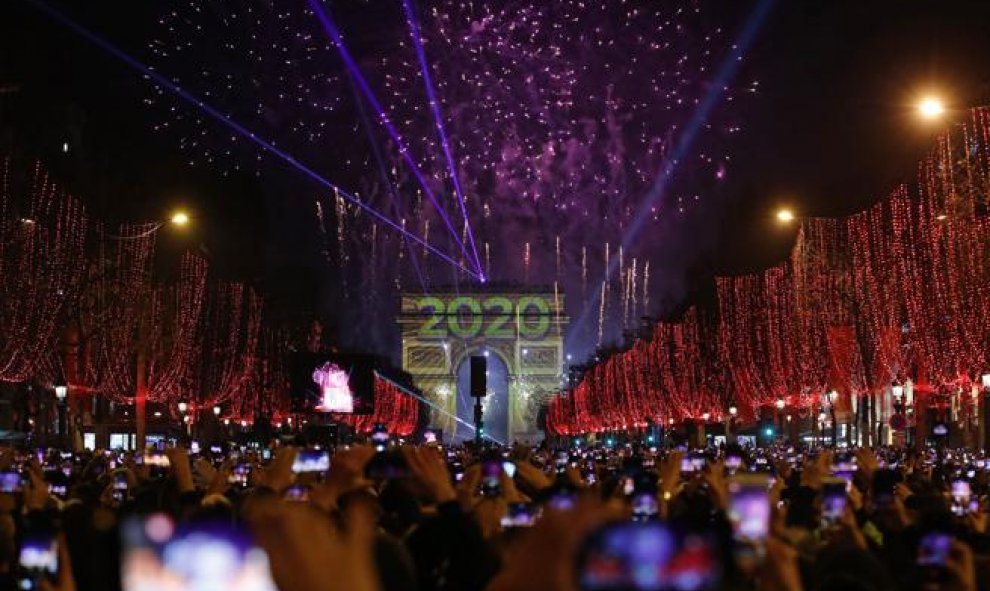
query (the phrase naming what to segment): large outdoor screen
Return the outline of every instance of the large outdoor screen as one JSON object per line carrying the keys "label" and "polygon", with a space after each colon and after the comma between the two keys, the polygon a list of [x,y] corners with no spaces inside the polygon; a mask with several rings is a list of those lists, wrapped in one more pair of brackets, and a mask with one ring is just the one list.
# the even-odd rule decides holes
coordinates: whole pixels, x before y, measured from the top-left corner
{"label": "large outdoor screen", "polygon": [[365,415],[374,413],[374,359],[368,356],[345,354],[311,353],[295,353],[292,360],[292,387],[294,412],[336,413]]}

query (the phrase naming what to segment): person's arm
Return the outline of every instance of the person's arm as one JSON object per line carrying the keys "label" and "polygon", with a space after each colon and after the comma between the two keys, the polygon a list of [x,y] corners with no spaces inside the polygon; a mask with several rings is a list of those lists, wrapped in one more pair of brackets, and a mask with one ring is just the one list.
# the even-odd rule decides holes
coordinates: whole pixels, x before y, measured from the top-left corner
{"label": "person's arm", "polygon": [[437,505],[436,515],[422,524],[407,540],[407,546],[416,563],[421,581],[434,587],[439,580],[446,582],[442,589],[482,589],[499,568],[495,553],[485,540],[478,525],[462,508],[452,484],[446,463],[435,451],[427,449],[404,448],[403,452],[412,475]]}

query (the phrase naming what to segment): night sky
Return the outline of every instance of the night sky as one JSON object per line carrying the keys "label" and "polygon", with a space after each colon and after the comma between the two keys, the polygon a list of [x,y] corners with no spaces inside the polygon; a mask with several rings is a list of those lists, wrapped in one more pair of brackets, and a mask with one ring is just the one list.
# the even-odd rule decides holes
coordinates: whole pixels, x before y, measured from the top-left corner
{"label": "night sky", "polygon": [[[783,259],[793,242],[793,229],[781,229],[771,218],[776,206],[787,204],[802,215],[841,215],[864,208],[911,175],[935,131],[913,118],[912,103],[928,90],[942,93],[955,108],[990,102],[990,1],[826,0],[779,0],[747,57],[740,77],[759,80],[759,92],[739,112],[745,128],[736,146],[724,198],[703,208],[697,227],[711,239],[698,239],[695,232],[674,233],[669,248],[680,256],[693,283],[703,287],[713,273],[740,273],[759,269]],[[292,196],[297,179],[235,175],[223,178],[206,168],[189,168],[173,141],[150,130],[147,85],[128,69],[53,22],[23,0],[7,0],[0,9],[0,151],[44,159],[104,220],[161,219],[172,206],[185,204],[198,214],[199,231],[193,239],[202,243],[224,274],[260,282],[276,307],[298,310],[317,308],[320,281],[334,281],[313,261],[317,240],[306,205]],[[100,1],[55,3],[79,21],[140,58],[147,59],[146,43],[157,27],[157,2]],[[366,14],[356,35],[374,38],[378,1],[356,4],[355,14]],[[727,19],[734,23],[751,3],[726,0]],[[64,140],[73,146],[68,155],[60,153]],[[338,311],[337,324],[352,322]]]}

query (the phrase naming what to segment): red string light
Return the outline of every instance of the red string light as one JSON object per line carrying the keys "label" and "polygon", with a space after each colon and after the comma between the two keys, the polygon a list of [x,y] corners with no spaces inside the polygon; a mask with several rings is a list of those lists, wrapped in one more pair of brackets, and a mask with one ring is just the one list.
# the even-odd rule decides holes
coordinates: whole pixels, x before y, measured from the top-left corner
{"label": "red string light", "polygon": [[976,108],[966,123],[940,136],[928,157],[920,165],[916,183],[899,187],[871,208],[844,219],[815,219],[804,222],[789,260],[758,275],[716,278],[718,320],[714,335],[707,334],[694,309],[678,324],[658,323],[651,343],[639,343],[591,368],[576,387],[551,401],[546,418],[550,433],[569,434],[635,424],[648,408],[657,409],[652,418],[695,419],[702,412],[719,413],[731,394],[744,417],[782,397],[792,407],[814,406],[828,388],[838,390],[841,410],[850,396],[884,391],[895,380],[912,378],[917,395],[953,393],[967,389],[988,368],[990,292],[990,108]]}

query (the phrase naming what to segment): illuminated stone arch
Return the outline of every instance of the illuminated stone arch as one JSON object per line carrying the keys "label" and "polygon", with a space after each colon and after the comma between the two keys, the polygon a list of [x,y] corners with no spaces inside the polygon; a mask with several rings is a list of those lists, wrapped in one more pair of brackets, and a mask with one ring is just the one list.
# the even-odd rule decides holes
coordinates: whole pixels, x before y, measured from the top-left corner
{"label": "illuminated stone arch", "polygon": [[564,312],[564,296],[552,289],[510,291],[436,292],[425,294],[402,294],[398,320],[402,337],[402,365],[433,404],[431,426],[443,429],[445,434],[455,434],[457,375],[458,367],[471,355],[486,350],[500,358],[508,370],[508,435],[511,440],[532,441],[541,437],[536,422],[536,412],[541,402],[559,387],[564,370],[564,334],[568,321]]}

